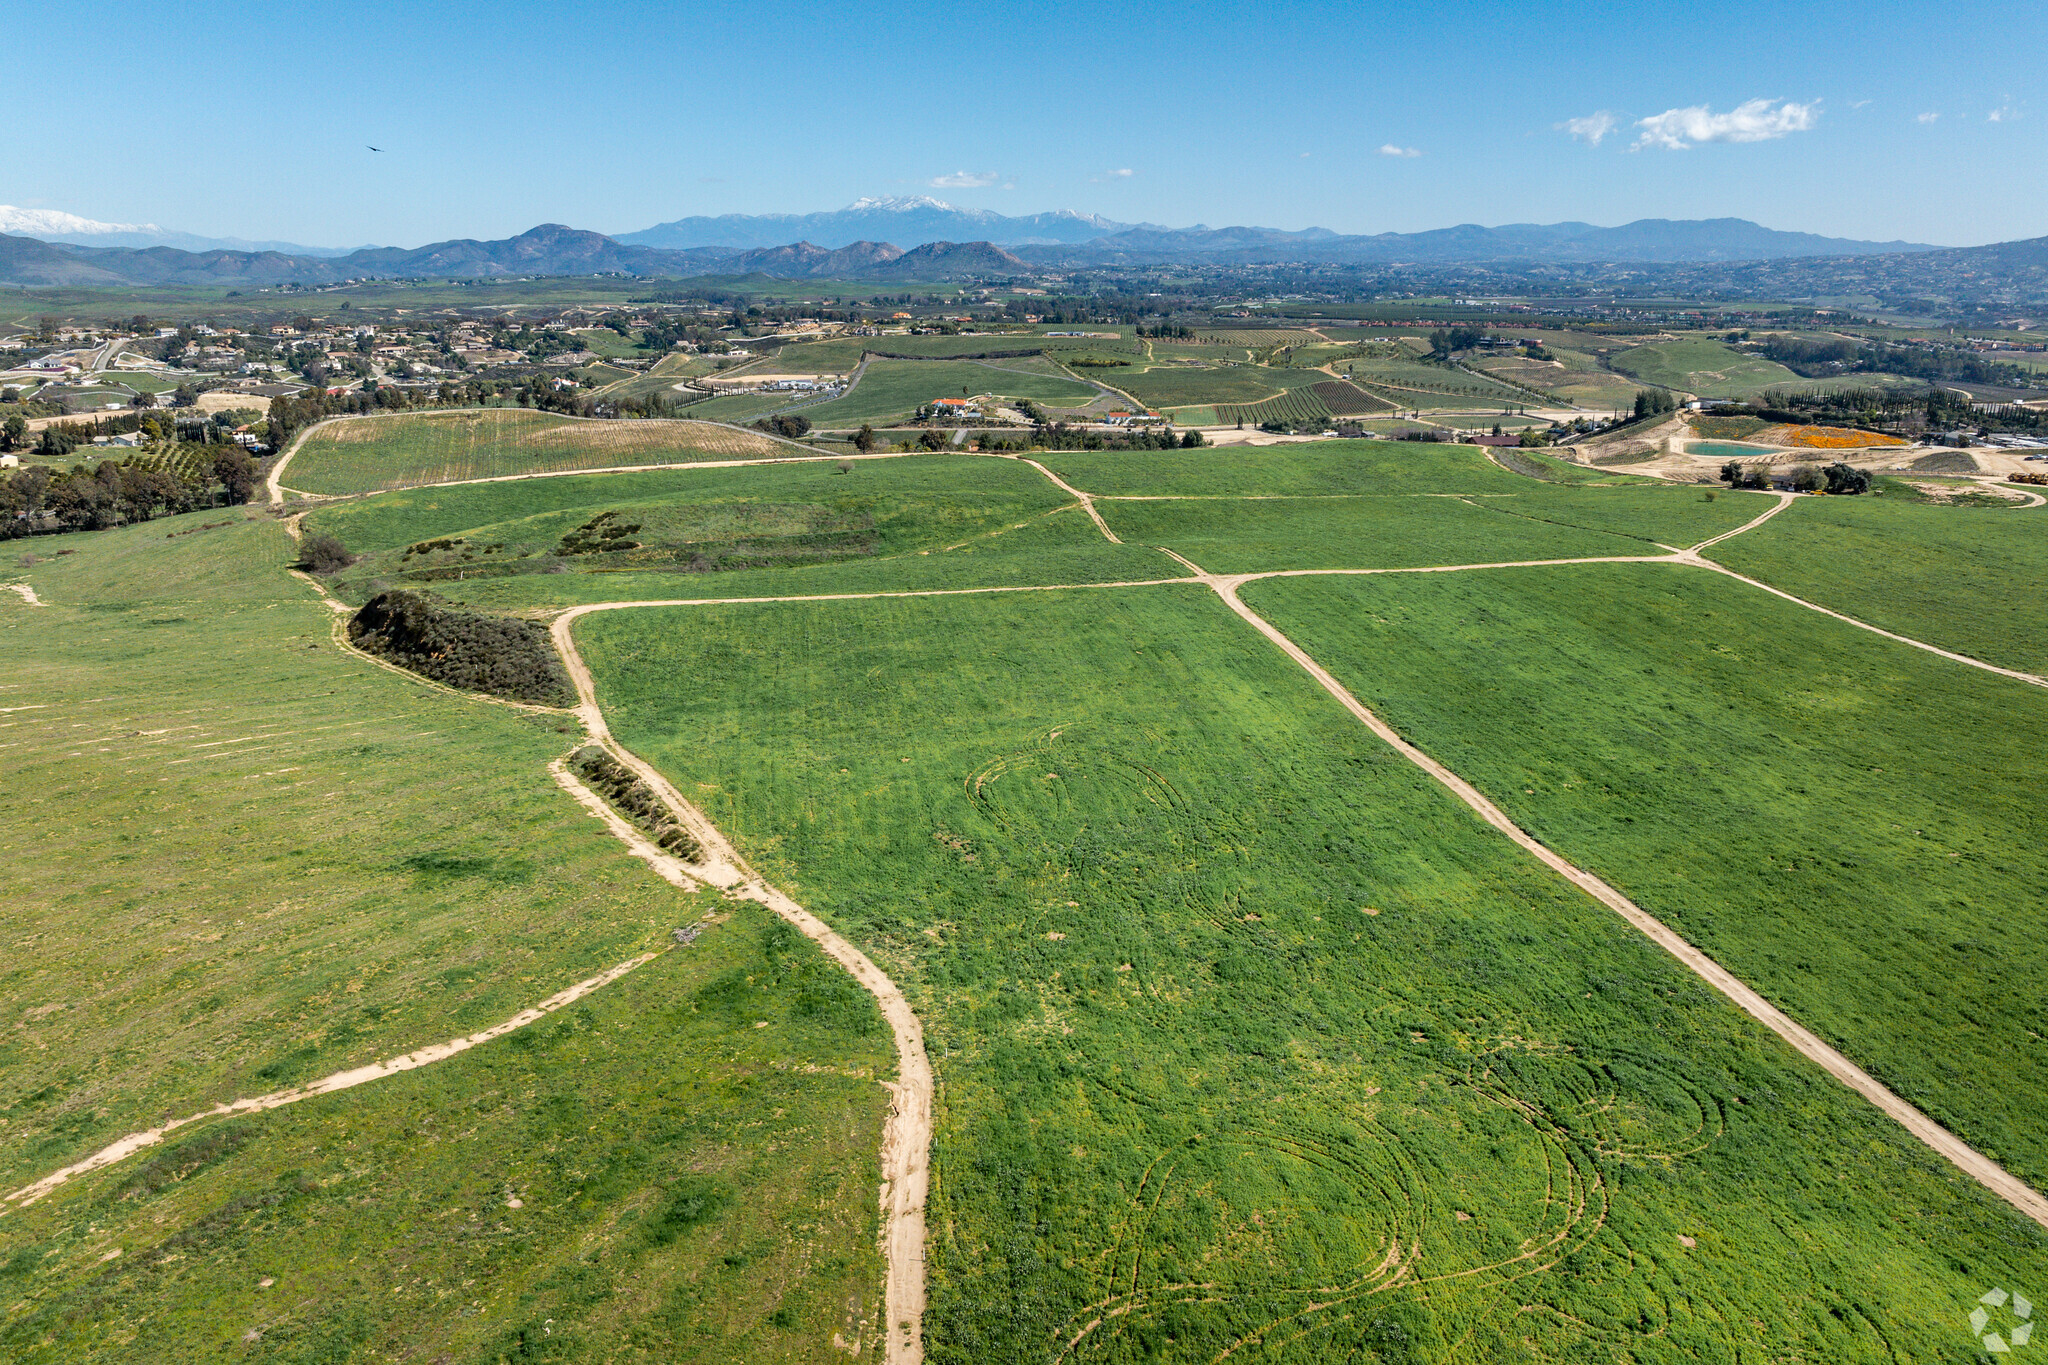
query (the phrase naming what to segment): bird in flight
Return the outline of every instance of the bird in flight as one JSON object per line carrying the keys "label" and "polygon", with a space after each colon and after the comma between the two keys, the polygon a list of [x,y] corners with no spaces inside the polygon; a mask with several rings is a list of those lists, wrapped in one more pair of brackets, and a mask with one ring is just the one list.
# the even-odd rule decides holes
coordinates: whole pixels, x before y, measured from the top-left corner
{"label": "bird in flight", "polygon": [[381,153],[382,149],[366,144],[369,150]]}

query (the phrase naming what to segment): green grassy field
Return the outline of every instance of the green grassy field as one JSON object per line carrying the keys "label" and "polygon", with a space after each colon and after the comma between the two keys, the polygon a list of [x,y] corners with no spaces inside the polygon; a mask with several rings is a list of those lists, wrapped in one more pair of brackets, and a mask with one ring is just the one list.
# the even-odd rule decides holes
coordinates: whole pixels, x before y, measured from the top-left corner
{"label": "green grassy field", "polygon": [[1362,497],[1256,501],[1228,499],[1099,503],[1099,509],[1118,536],[1128,542],[1169,547],[1217,574],[1336,567],[1381,568],[1505,560],[1658,553],[1646,543],[1519,516],[1505,516],[1488,506],[1446,497]]}
{"label": "green grassy field", "polygon": [[1904,1096],[2038,1186],[2048,1174],[2048,1136],[2039,1123],[2048,1071],[2035,1039],[2047,1004],[2041,946],[2011,926],[2035,921],[2043,905],[2028,853],[2048,832],[2029,755],[2048,716],[2048,695],[1882,640],[1715,575],[1660,566],[1584,566],[1402,580],[1275,580],[1247,586],[1244,597],[1420,746],[1475,783],[1534,835],[1615,885]]}
{"label": "green grassy field", "polygon": [[1562,487],[1530,481],[1516,492],[1461,499],[1427,495],[1367,495],[1243,500],[1220,498],[1154,501],[1100,501],[1097,506],[1119,536],[1132,543],[1168,546],[1213,572],[1233,573],[1312,568],[1379,568],[1570,557],[1660,554],[1664,545],[1686,546],[1737,526],[1768,506],[1761,496],[1745,499],[1724,493],[1710,501],[1693,489],[1642,487]]}
{"label": "green grassy field", "polygon": [[1330,378],[1320,371],[1242,366],[1213,367],[1168,366],[1146,370],[1118,370],[1104,373],[1105,379],[1150,407],[1258,402],[1291,389],[1307,388]]}
{"label": "green grassy field", "polygon": [[21,949],[0,976],[10,1029],[0,1081],[0,1172],[9,1191],[136,1129],[496,1025],[577,980],[669,942],[669,930],[715,910],[731,919],[528,1031],[400,1077],[269,1113],[204,1123],[0,1221],[0,1270],[9,1291],[0,1356],[23,1362],[215,1360],[225,1351],[310,1362],[395,1355],[493,1360],[546,1346],[553,1359],[615,1359],[622,1344],[654,1359],[810,1359],[832,1332],[871,1332],[879,1309],[874,1160],[893,1053],[866,997],[807,945],[752,911],[662,883],[554,785],[544,765],[574,742],[567,721],[447,696],[332,648],[327,609],[281,569],[292,553],[277,522],[228,510],[66,538],[68,553],[19,572],[48,606],[0,602],[0,731],[19,817],[0,886]]}
{"label": "green grassy field", "polygon": [[817,427],[846,427],[868,422],[879,423],[910,416],[922,405],[937,398],[993,393],[1055,404],[1084,403],[1095,397],[1095,389],[1072,380],[1025,369],[1004,368],[1008,362],[878,360],[870,363],[858,385],[848,395],[803,411]]}
{"label": "green grassy field", "polygon": [[1648,344],[1617,352],[1609,358],[1613,367],[1641,381],[1708,397],[1748,397],[1771,388],[1795,388],[1806,382],[1792,371],[1759,355],[1741,352],[1714,338],[1697,337]]}
{"label": "green grassy field", "polygon": [[1108,544],[1084,513],[1076,508],[1030,518],[933,548],[821,563],[796,563],[773,568],[702,573],[645,571],[528,575],[435,582],[434,591],[448,598],[489,610],[532,612],[574,604],[623,600],[724,599],[867,592],[942,591],[1165,579],[1185,576],[1185,569],[1150,547]]}
{"label": "green grassy field", "polygon": [[623,337],[609,327],[575,329],[573,335],[582,348],[604,358],[646,358],[650,353],[640,345],[637,339]]}
{"label": "green grassy field", "polygon": [[[310,531],[334,535],[363,559],[344,573],[336,590],[354,599],[368,596],[378,582],[427,581],[446,592],[451,580],[518,574],[558,579],[566,569],[602,576],[667,569],[665,595],[697,595],[705,570],[911,554],[1014,529],[1073,501],[1034,469],[1019,462],[971,456],[939,455],[856,462],[843,474],[832,461],[815,461],[754,467],[575,476],[393,492],[311,512],[306,521]],[[560,553],[566,537],[603,514],[613,514],[607,525],[636,528],[616,540],[620,548],[602,553]]]}
{"label": "green grassy field", "polygon": [[1710,556],[1738,571],[1870,623],[2002,666],[2048,675],[2048,611],[2039,588],[2048,578],[2048,519],[2039,511],[2003,506],[1934,505],[1891,497],[1802,499],[1759,529],[1715,548]]}
{"label": "green grassy field", "polygon": [[1261,447],[1230,447],[1152,452],[1055,452],[1038,457],[1071,484],[1092,494],[1131,495],[1387,493],[1526,492],[1533,484],[1489,462],[1477,446],[1332,440]]}
{"label": "green grassy field", "polygon": [[[677,780],[761,870],[889,970],[918,1010],[938,1079],[925,1332],[930,1361],[1470,1362],[1948,1359],[1984,1286],[2048,1284],[2048,1238],[1450,799],[1197,585],[607,611],[576,625],[614,733]],[[0,737],[22,836],[0,873],[19,948],[0,978],[0,1172],[13,1188],[148,1123],[472,1032],[714,915],[705,935],[515,1037],[337,1096],[203,1126],[0,1220],[0,1359],[71,1360],[819,1361],[880,1348],[875,1161],[893,1052],[866,994],[765,914],[656,880],[548,779],[576,725],[448,695],[341,652],[275,518],[232,508],[23,546],[42,608],[0,591]],[[1584,564],[1570,568],[1261,580],[1243,596],[1540,838],[1622,888],[1894,1088],[2037,1185],[2048,1178],[2038,890],[2029,858],[2044,834],[2032,759],[2048,696],[1863,633],[1696,567]],[[306,514],[365,558],[329,585],[352,600],[412,574],[458,604],[537,615],[572,603],[1036,587],[1181,577],[1164,544],[1217,573],[1654,553],[1736,528],[1770,501],[1499,452],[1542,477],[1511,473],[1475,447],[1340,440],[1278,447],[1041,455],[1130,543],[1109,544],[1068,495],[1023,462],[953,454],[564,477],[379,492]],[[1715,552],[1738,569],[1905,632],[2038,662],[2034,513],[1909,502],[1810,498]],[[585,423],[505,410],[383,420],[310,466],[336,492],[601,458],[595,446],[756,437],[693,424]],[[562,549],[607,512],[637,548],[584,554]]]}
{"label": "green grassy field", "polygon": [[626,465],[773,457],[796,452],[786,445],[758,435],[696,421],[600,421],[569,418],[514,408],[370,417],[333,422],[307,436],[284,473],[283,485],[303,492],[336,495],[464,479]]}
{"label": "green grassy field", "polygon": [[1108,593],[656,610],[586,617],[577,631],[617,734],[700,797],[758,865],[886,965],[920,1010],[942,1091],[933,1154],[927,1359],[1475,1360],[1934,1358],[1984,1285],[2048,1274],[2044,1237],[1746,1020],[1610,914],[1546,875],[1366,733],[1199,588]]}

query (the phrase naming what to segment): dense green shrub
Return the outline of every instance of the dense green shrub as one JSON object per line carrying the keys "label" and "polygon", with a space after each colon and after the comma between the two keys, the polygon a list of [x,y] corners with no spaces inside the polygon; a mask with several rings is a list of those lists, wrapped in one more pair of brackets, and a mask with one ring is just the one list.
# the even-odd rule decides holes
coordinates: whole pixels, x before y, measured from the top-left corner
{"label": "dense green shrub", "polygon": [[599,745],[592,744],[577,751],[570,760],[570,768],[620,812],[649,833],[659,847],[689,862],[698,859],[702,849],[693,836],[678,823],[672,810],[651,787]]}
{"label": "dense green shrub", "polygon": [[529,621],[450,610],[429,594],[389,590],[370,600],[349,622],[349,637],[356,646],[418,674],[450,686],[544,705],[568,705],[572,699],[571,689],[544,627]]}
{"label": "dense green shrub", "polygon": [[301,545],[300,564],[314,573],[324,575],[330,574],[348,566],[354,558],[338,538],[323,534],[307,538]]}

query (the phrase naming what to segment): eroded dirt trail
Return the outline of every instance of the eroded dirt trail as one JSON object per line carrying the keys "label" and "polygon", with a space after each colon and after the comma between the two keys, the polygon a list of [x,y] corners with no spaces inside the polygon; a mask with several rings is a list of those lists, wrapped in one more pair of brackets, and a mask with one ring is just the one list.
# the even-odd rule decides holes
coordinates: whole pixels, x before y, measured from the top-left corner
{"label": "eroded dirt trail", "polygon": [[33,1204],[67,1181],[114,1164],[161,1142],[166,1135],[186,1126],[212,1118],[261,1112],[344,1090],[439,1062],[525,1027],[615,981],[661,954],[645,953],[577,983],[501,1023],[480,1032],[422,1048],[388,1060],[334,1074],[307,1085],[215,1105],[207,1109],[122,1138],[81,1161],[57,1171],[28,1186],[0,1197],[0,1213]]}
{"label": "eroded dirt trail", "polygon": [[814,941],[870,992],[892,1031],[898,1056],[897,1080],[888,1086],[894,1096],[882,1144],[882,1248],[886,1264],[886,1360],[893,1365],[917,1365],[922,1359],[921,1328],[926,1296],[924,1250],[934,1083],[919,1020],[896,984],[862,952],[817,917],[760,877],[709,819],[682,795],[663,774],[620,743],[611,733],[596,698],[594,681],[573,640],[573,623],[592,612],[642,604],[598,604],[573,608],[555,620],[551,633],[579,697],[577,712],[589,734],[659,794],[699,843],[703,853],[689,869],[734,897],[760,903]]}
{"label": "eroded dirt trail", "polygon": [[1807,1058],[1858,1093],[1963,1172],[2042,1227],[2048,1229],[2048,1199],[1881,1084],[1616,889],[1562,857],[1523,830],[1469,782],[1406,740],[1363,704],[1304,650],[1239,599],[1240,578],[1202,574],[1198,567],[1183,559],[1219,596],[1231,610],[1296,662],[1331,696],[1378,737],[1519,846],[1617,914]]}

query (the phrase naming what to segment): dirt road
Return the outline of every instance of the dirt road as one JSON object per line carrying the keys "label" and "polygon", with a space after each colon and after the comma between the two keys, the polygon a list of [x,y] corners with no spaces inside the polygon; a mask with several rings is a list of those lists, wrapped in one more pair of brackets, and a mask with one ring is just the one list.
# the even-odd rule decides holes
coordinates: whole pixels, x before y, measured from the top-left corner
{"label": "dirt road", "polygon": [[1304,650],[1242,602],[1237,593],[1242,579],[1206,574],[1190,561],[1180,561],[1218,593],[1226,606],[1289,656],[1361,723],[1515,843],[1620,916],[1746,1012],[1844,1084],[1849,1086],[1966,1174],[2043,1227],[2048,1229],[2048,1199],[1903,1100],[1610,885],[1566,860],[1518,827],[1493,803],[1461,777],[1407,741],[1359,701]]}
{"label": "dirt road", "polygon": [[894,1098],[881,1146],[883,1247],[886,1266],[886,1361],[893,1365],[917,1365],[922,1359],[921,1326],[925,1303],[925,1217],[934,1084],[920,1024],[904,995],[888,976],[856,947],[753,871],[721,832],[658,771],[612,737],[596,697],[594,682],[573,641],[573,623],[592,612],[639,604],[599,604],[573,608],[555,620],[551,633],[579,697],[577,712],[589,734],[660,794],[704,850],[691,869],[732,896],[762,904],[815,942],[870,992],[893,1033],[898,1056],[898,1079],[888,1086]]}
{"label": "dirt road", "polygon": [[348,1089],[435,1063],[525,1027],[607,985],[658,957],[659,953],[646,953],[573,985],[509,1019],[483,1031],[419,1049],[388,1060],[334,1074],[306,1085],[221,1104],[122,1138],[81,1161],[61,1169],[24,1188],[0,1196],[0,1216],[10,1209],[29,1206],[74,1177],[107,1167],[161,1142],[166,1135],[191,1124],[218,1117],[261,1112]]}

